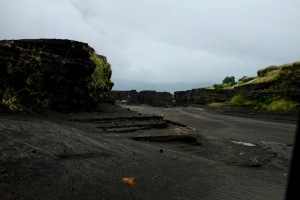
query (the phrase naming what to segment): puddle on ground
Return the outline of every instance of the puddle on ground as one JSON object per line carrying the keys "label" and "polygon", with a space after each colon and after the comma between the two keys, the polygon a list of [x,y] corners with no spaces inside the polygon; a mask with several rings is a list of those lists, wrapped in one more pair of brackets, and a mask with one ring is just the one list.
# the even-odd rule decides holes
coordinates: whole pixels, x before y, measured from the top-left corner
{"label": "puddle on ground", "polygon": [[238,141],[230,141],[236,144],[241,144],[247,146],[257,146],[255,144],[251,143],[244,142]]}

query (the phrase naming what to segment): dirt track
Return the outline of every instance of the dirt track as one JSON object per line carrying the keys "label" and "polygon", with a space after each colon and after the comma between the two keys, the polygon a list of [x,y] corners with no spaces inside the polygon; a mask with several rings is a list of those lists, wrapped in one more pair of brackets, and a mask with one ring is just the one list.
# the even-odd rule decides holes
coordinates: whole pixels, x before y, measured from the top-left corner
{"label": "dirt track", "polygon": [[[88,113],[64,114],[49,112],[48,116],[30,115],[32,116],[0,114],[0,193],[1,199],[194,199],[284,199],[293,141],[296,128],[296,124],[220,115],[199,109],[187,108],[163,109],[144,106],[126,106],[132,110],[137,110],[143,115],[123,108],[104,105],[97,110]],[[164,118],[176,123],[170,124],[165,129],[162,121],[158,118],[149,119],[131,120],[136,117],[145,117],[145,114],[163,115]],[[132,186],[123,182],[123,178],[134,177],[136,185]],[[247,146],[231,142],[238,141],[250,143],[256,146]]]}

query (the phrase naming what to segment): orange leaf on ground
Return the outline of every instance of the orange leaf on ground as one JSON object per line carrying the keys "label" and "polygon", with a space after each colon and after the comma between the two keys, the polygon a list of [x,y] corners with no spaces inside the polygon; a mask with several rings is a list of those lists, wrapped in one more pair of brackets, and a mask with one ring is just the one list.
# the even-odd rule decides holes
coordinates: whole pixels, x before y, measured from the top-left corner
{"label": "orange leaf on ground", "polygon": [[129,185],[135,185],[136,183],[134,181],[134,177],[130,177],[132,178],[123,178],[123,182]]}

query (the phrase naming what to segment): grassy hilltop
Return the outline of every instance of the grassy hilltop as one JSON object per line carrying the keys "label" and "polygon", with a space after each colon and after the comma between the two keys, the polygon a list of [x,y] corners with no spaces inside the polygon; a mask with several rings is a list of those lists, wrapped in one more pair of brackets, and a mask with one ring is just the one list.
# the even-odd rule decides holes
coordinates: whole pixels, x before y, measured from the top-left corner
{"label": "grassy hilltop", "polygon": [[300,78],[300,62],[299,61],[291,63],[277,66],[273,65],[257,71],[257,76],[253,77],[247,77],[245,76],[236,82],[234,80],[234,76],[229,82],[224,81],[233,77],[226,77],[222,84],[215,84],[207,89],[231,89],[235,90],[235,94],[227,104],[241,106],[249,106],[258,109],[276,111],[292,111],[299,110]]}

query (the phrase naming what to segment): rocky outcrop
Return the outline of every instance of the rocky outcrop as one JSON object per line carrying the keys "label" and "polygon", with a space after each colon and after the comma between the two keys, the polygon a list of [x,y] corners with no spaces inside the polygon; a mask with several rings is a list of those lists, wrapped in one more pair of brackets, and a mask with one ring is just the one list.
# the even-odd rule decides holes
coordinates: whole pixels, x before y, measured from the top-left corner
{"label": "rocky outcrop", "polygon": [[154,96],[154,104],[153,104],[154,106],[163,107],[169,107],[174,105],[174,101],[173,96],[171,93],[167,92],[156,92]]}
{"label": "rocky outcrop", "polygon": [[116,101],[123,102],[125,101],[126,103],[131,104],[145,104],[153,106],[162,107],[169,107],[173,105],[173,101],[172,94],[168,92],[158,92],[150,90],[146,90],[138,92],[136,90],[132,90],[130,91],[112,91],[114,97]]}
{"label": "rocky outcrop", "polygon": [[172,105],[172,94],[168,92],[158,92],[149,90],[145,90],[138,93],[138,102],[142,104],[146,104],[159,107],[168,107]]}
{"label": "rocky outcrop", "polygon": [[138,102],[141,104],[154,105],[155,103],[154,104],[155,100],[155,95],[156,91],[150,90],[143,90],[145,91],[140,91],[138,94],[137,99],[138,97]]}
{"label": "rocky outcrop", "polygon": [[60,111],[67,111],[85,109],[91,108],[100,102],[111,97],[111,91],[113,84],[110,79],[112,71],[109,64],[104,56],[97,55],[93,48],[85,43],[70,40],[50,39],[27,39],[25,40],[4,40],[0,41],[0,96],[1,104],[9,107],[12,109],[19,109],[23,106],[27,107],[42,106],[47,106]]}
{"label": "rocky outcrop", "polygon": [[137,98],[138,92],[136,90],[133,90],[129,91],[112,91],[113,96],[115,100],[119,101],[123,101],[124,103],[124,101],[129,104],[138,104],[138,100]]}

